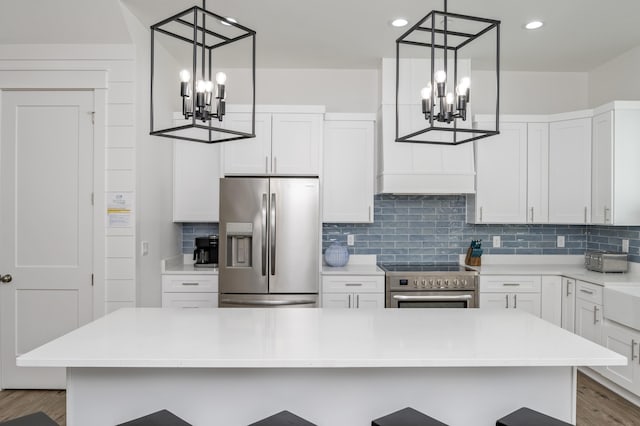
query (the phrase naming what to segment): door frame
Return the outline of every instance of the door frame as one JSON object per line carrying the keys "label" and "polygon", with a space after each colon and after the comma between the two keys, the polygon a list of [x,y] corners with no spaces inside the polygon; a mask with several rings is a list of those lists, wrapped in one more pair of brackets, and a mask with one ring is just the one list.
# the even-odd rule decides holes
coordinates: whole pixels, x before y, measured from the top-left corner
{"label": "door frame", "polygon": [[93,319],[99,318],[105,314],[105,248],[106,234],[104,222],[105,203],[106,129],[107,94],[107,69],[29,69],[25,67],[0,69],[0,102],[4,90],[82,90],[93,91],[94,95],[93,158],[93,189],[94,199],[93,222],[93,248],[92,265],[94,278],[93,287]]}

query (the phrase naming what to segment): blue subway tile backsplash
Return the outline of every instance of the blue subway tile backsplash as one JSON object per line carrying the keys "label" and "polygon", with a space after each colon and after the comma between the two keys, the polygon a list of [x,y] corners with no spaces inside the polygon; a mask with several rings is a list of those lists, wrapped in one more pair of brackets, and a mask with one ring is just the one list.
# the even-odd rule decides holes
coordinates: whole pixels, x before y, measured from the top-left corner
{"label": "blue subway tile backsplash", "polygon": [[[460,195],[403,195],[381,194],[375,196],[374,209],[374,224],[323,224],[323,251],[335,240],[346,245],[347,235],[354,234],[355,245],[348,247],[350,254],[376,254],[379,262],[409,263],[416,262],[457,262],[460,254],[464,254],[472,239],[481,239],[485,255],[489,254],[582,255],[587,249],[621,251],[622,239],[630,240],[629,261],[640,262],[640,227],[629,227],[570,225],[476,225],[465,223],[465,197]],[[218,233],[218,224],[185,224],[183,226],[182,253],[189,253],[194,250],[194,237]],[[501,236],[502,248],[492,248],[492,236]],[[556,248],[557,235],[565,236],[565,248]]]}

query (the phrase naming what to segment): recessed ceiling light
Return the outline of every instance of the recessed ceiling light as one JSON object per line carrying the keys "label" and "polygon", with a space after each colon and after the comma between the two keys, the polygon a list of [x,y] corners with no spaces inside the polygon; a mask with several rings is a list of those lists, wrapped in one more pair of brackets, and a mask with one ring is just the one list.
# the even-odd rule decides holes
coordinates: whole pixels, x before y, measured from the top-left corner
{"label": "recessed ceiling light", "polygon": [[408,21],[406,19],[402,18],[397,18],[391,22],[391,25],[395,27],[403,27],[407,25],[408,23]]}
{"label": "recessed ceiling light", "polygon": [[528,23],[525,26],[526,29],[532,30],[540,28],[544,25],[544,23],[540,21],[532,21]]}
{"label": "recessed ceiling light", "polygon": [[237,23],[237,20],[233,18],[229,17],[225,17],[226,20],[221,20],[220,22],[224,25],[231,26],[231,24],[229,22]]}

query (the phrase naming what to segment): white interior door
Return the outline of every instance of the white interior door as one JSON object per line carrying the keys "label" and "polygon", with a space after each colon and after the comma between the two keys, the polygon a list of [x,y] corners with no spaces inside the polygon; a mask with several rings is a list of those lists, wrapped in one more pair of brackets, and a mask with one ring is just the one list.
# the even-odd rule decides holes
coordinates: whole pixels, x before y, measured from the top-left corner
{"label": "white interior door", "polygon": [[92,124],[93,92],[83,91],[1,91],[0,157],[0,275],[11,275],[12,281],[0,283],[0,383],[2,388],[65,388],[65,369],[16,367],[15,358],[90,321],[92,316],[92,210],[93,128]]}

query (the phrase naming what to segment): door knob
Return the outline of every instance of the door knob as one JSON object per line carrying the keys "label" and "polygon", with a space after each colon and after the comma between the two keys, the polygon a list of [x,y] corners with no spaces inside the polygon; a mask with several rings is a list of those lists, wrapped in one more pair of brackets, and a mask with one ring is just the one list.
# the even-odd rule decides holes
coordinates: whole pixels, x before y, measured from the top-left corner
{"label": "door knob", "polygon": [[12,280],[12,276],[9,274],[5,274],[7,275],[0,275],[0,282],[5,283],[10,283]]}

